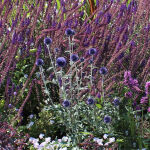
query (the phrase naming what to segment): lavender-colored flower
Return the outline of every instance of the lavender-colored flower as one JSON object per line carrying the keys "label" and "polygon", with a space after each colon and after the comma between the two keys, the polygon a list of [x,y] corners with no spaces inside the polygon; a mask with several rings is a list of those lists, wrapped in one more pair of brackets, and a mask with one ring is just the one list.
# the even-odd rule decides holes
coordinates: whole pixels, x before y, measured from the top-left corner
{"label": "lavender-colored flower", "polygon": [[64,100],[62,104],[64,107],[70,107],[71,103],[67,100]]}
{"label": "lavender-colored flower", "polygon": [[141,104],[145,104],[148,103],[148,97],[142,97],[140,101]]}
{"label": "lavender-colored flower", "polygon": [[106,123],[110,123],[111,121],[111,117],[109,116],[105,116],[104,119],[105,124]]}
{"label": "lavender-colored flower", "polygon": [[99,92],[96,97],[100,99],[101,98],[101,94]]}
{"label": "lavender-colored flower", "polygon": [[76,54],[72,54],[70,59],[74,62],[78,61],[79,59],[78,55]]}
{"label": "lavender-colored flower", "polygon": [[95,55],[97,51],[95,48],[90,48],[89,51],[90,56],[91,55]]}
{"label": "lavender-colored flower", "polygon": [[17,92],[14,92],[14,96],[18,95],[17,94]]}
{"label": "lavender-colored flower", "polygon": [[113,102],[115,106],[118,106],[120,104],[120,100],[117,98],[115,98]]}
{"label": "lavender-colored flower", "polygon": [[148,81],[147,83],[146,81],[145,87],[145,91],[146,95],[150,95],[150,81]]}
{"label": "lavender-colored flower", "polygon": [[125,97],[130,98],[132,97],[132,92],[127,92],[126,94],[125,92]]}
{"label": "lavender-colored flower", "polygon": [[149,106],[147,111],[150,112],[150,108]]}
{"label": "lavender-colored flower", "polygon": [[12,108],[12,104],[10,104],[9,103],[8,108]]}
{"label": "lavender-colored flower", "polygon": [[101,67],[99,71],[101,73],[99,74],[106,75],[107,73],[108,72],[106,67]]}
{"label": "lavender-colored flower", "polygon": [[88,105],[93,105],[95,102],[96,101],[92,98],[88,98],[88,100],[86,101]]}
{"label": "lavender-colored flower", "polygon": [[44,62],[43,61],[42,59],[37,59],[36,64],[38,66],[42,66]]}
{"label": "lavender-colored flower", "polygon": [[61,57],[57,58],[56,62],[59,67],[64,67],[66,64],[66,59],[64,57]]}
{"label": "lavender-colored flower", "polygon": [[52,43],[52,39],[48,37],[47,36],[44,40],[44,44],[49,45]]}
{"label": "lavender-colored flower", "polygon": [[67,36],[71,36],[75,34],[75,31],[70,28],[67,28],[65,32],[65,33]]}

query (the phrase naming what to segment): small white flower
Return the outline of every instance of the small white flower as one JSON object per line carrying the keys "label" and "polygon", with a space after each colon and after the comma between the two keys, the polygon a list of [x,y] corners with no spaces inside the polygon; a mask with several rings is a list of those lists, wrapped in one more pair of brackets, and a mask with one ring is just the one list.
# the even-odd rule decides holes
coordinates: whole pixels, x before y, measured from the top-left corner
{"label": "small white flower", "polygon": [[42,147],[43,147],[48,143],[44,142],[43,142],[39,145]]}
{"label": "small white flower", "polygon": [[66,136],[65,135],[62,139],[62,141],[67,142],[68,141],[68,137]]}
{"label": "small white flower", "polygon": [[45,142],[48,143],[52,140],[51,139],[50,137],[46,138],[45,137]]}
{"label": "small white flower", "polygon": [[103,139],[98,139],[97,142],[101,147],[103,145],[102,141],[103,143]]}
{"label": "small white flower", "polygon": [[93,139],[94,143],[95,141],[96,143],[99,138],[94,137]]}
{"label": "small white flower", "polygon": [[65,148],[61,148],[58,150],[67,150],[67,147],[63,147]]}
{"label": "small white flower", "polygon": [[58,139],[58,142],[62,142],[62,139]]}
{"label": "small white flower", "polygon": [[108,142],[103,145],[106,146],[107,146],[111,143]]}
{"label": "small white flower", "polygon": [[30,128],[34,123],[35,122],[30,122],[27,126],[27,128]]}
{"label": "small white flower", "polygon": [[39,139],[33,139],[32,143],[34,143],[32,144],[38,143]]}
{"label": "small white flower", "polygon": [[35,116],[32,114],[28,116],[30,117],[29,118],[31,119]]}
{"label": "small white flower", "polygon": [[34,148],[39,148],[39,143],[34,143]]}
{"label": "small white flower", "polygon": [[109,134],[104,134],[103,137],[105,139],[107,139],[108,135]]}
{"label": "small white flower", "polygon": [[109,143],[111,143],[115,142],[115,137],[111,137],[113,138],[109,138]]}
{"label": "small white flower", "polygon": [[45,135],[41,133],[39,136],[39,137],[41,140],[44,136]]}
{"label": "small white flower", "polygon": [[54,120],[50,120],[50,124],[54,124],[56,122]]}
{"label": "small white flower", "polygon": [[32,141],[36,138],[30,137],[29,140],[29,142],[34,142]]}

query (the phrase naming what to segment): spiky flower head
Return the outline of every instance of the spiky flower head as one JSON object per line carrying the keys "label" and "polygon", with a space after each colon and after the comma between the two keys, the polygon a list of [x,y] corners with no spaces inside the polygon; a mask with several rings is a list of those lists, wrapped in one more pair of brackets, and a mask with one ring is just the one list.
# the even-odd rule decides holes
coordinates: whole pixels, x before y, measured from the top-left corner
{"label": "spiky flower head", "polygon": [[43,61],[43,60],[39,58],[38,60],[37,58],[36,65],[38,66],[42,66],[44,62]]}
{"label": "spiky flower head", "polygon": [[66,64],[66,59],[63,57],[58,57],[56,61],[56,64],[60,67],[64,67]]}
{"label": "spiky flower head", "polygon": [[70,59],[74,62],[78,61],[79,59],[78,55],[76,54],[72,54]]}
{"label": "spiky flower head", "polygon": [[67,28],[65,32],[65,33],[67,36],[71,36],[75,34],[75,31],[70,28]]}
{"label": "spiky flower head", "polygon": [[120,104],[120,100],[117,98],[115,98],[113,102],[114,105],[117,106]]}
{"label": "spiky flower head", "polygon": [[101,67],[99,71],[101,73],[99,74],[106,75],[107,73],[108,72],[106,67]]}
{"label": "spiky flower head", "polygon": [[111,117],[109,116],[105,116],[104,119],[105,124],[106,123],[110,123],[111,121]]}
{"label": "spiky flower head", "polygon": [[81,59],[80,57],[80,62],[84,62],[84,57],[82,57]]}
{"label": "spiky flower head", "polygon": [[90,56],[91,55],[95,55],[97,51],[95,48],[90,48],[89,51]]}
{"label": "spiky flower head", "polygon": [[95,102],[96,101],[92,98],[88,98],[88,100],[86,101],[88,105],[93,105]]}
{"label": "spiky flower head", "polygon": [[47,36],[44,40],[44,44],[49,45],[52,43],[52,39],[48,37]]}
{"label": "spiky flower head", "polygon": [[64,107],[70,107],[71,104],[70,101],[66,100],[64,100],[62,104]]}

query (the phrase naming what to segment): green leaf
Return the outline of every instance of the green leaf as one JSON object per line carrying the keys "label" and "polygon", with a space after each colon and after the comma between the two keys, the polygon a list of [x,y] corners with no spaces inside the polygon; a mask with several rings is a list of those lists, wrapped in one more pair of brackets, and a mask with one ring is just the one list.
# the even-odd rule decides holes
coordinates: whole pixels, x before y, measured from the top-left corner
{"label": "green leaf", "polygon": [[79,132],[86,135],[91,135],[93,133],[87,132]]}
{"label": "green leaf", "polygon": [[96,106],[100,109],[103,107],[99,104],[96,104]]}
{"label": "green leaf", "polygon": [[59,11],[60,7],[60,0],[56,0],[57,4],[57,8]]}
{"label": "green leaf", "polygon": [[30,52],[33,53],[37,52],[37,48],[33,48],[35,49],[30,49]]}
{"label": "green leaf", "polygon": [[120,143],[125,141],[122,139],[117,139],[116,142]]}

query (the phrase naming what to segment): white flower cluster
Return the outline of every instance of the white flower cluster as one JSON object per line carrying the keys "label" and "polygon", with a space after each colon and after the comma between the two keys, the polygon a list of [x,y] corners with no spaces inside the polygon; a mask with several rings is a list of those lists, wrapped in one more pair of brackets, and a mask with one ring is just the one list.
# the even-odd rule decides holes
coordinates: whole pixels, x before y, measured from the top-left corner
{"label": "white flower cluster", "polygon": [[96,138],[97,137],[93,138],[93,141],[98,143],[99,146],[107,146],[115,142],[115,137],[108,138],[108,134],[104,134],[102,139]]}
{"label": "white flower cluster", "polygon": [[[65,136],[61,139],[59,139],[55,141],[53,140],[52,142],[50,137],[44,138],[44,134],[40,133],[42,134],[40,134],[38,139],[36,139],[32,137],[29,138],[29,142],[33,144],[34,148],[38,150],[67,150],[67,147],[72,147],[72,145],[71,138],[70,138],[66,136]],[[77,147],[73,147],[72,150],[81,150]],[[39,140],[40,140],[44,141],[40,143]]]}

